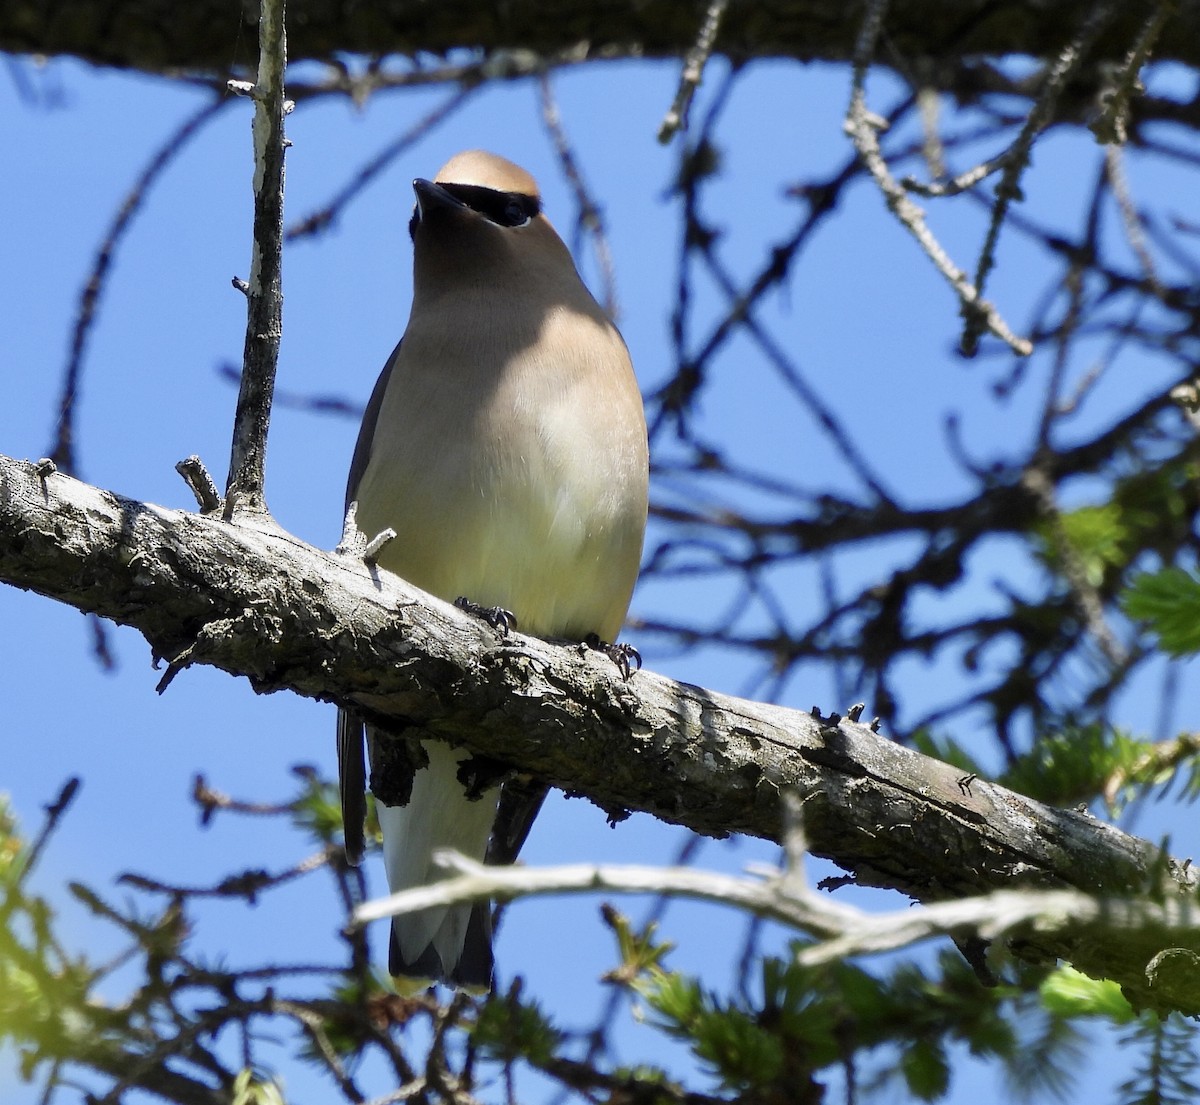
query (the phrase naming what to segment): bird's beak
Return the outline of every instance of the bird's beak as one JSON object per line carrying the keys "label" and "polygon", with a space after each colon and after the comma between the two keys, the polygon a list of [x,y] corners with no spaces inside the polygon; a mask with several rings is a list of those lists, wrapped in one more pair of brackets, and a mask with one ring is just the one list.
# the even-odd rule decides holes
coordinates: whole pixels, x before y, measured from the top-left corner
{"label": "bird's beak", "polygon": [[415,178],[412,183],[421,215],[424,216],[436,209],[461,209],[467,206],[438,184],[423,178]]}

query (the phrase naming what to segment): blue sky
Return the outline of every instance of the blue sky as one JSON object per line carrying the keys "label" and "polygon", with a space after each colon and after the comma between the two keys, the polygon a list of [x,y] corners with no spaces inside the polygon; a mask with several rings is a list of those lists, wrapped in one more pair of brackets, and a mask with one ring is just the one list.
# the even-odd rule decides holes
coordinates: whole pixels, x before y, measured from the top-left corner
{"label": "blue sky", "polygon": [[[79,613],[35,596],[0,587],[3,770],[0,782],[29,830],[70,772],[82,775],[85,788],[42,862],[37,884],[61,907],[66,939],[102,958],[109,939],[61,890],[67,878],[81,878],[122,899],[111,879],[126,869],[199,885],[241,866],[283,867],[303,857],[303,841],[280,825],[223,818],[202,832],[187,794],[195,772],[244,798],[276,801],[294,792],[289,766],[307,761],[333,772],[333,708],[286,696],[256,697],[245,682],[193,667],[157,697],[147,644],[130,630],[111,631],[118,672],[102,673],[89,654],[89,629]],[[182,509],[194,505],[173,464],[197,452],[223,483],[235,392],[216,370],[240,359],[245,307],[229,282],[249,269],[250,104],[236,102],[209,124],[157,182],[116,258],[88,350],[76,435],[82,477],[127,495]],[[815,242],[785,293],[771,298],[767,317],[819,393],[845,417],[859,445],[908,503],[944,503],[970,489],[949,458],[942,422],[955,411],[976,457],[1005,456],[1022,442],[1040,393],[1031,386],[998,407],[989,386],[1009,370],[1003,359],[964,362],[955,355],[957,303],[871,189],[859,184]],[[196,90],[70,63],[20,64],[36,102],[0,81],[0,201],[7,216],[0,276],[0,452],[33,459],[47,452],[76,301],[105,228],[148,157],[205,98]],[[487,146],[528,167],[541,182],[549,215],[570,242],[574,208],[539,116],[536,85],[523,81],[481,93],[370,185],[325,236],[287,248],[280,389],[362,401],[404,326],[410,294],[409,185],[464,147]],[[676,156],[653,138],[676,87],[675,65],[619,63],[555,78],[560,111],[610,230],[623,332],[647,393],[668,375],[678,227],[666,199]],[[724,175],[707,193],[709,214],[730,224],[721,255],[739,279],[754,273],[768,245],[800,215],[787,185],[835,169],[851,152],[840,127],[850,82],[843,69],[778,62],[759,65],[739,84],[722,129]],[[762,366],[745,338],[735,338],[701,406],[705,432],[743,462],[803,476],[810,485],[848,490],[854,485],[835,451]],[[497,947],[501,977],[524,973],[530,992],[580,1026],[605,999],[594,977],[611,963],[611,942],[590,899],[523,904],[510,911]],[[361,164],[448,95],[430,90],[379,95],[360,109],[339,98],[302,106],[289,120],[288,223],[324,204]],[[282,525],[322,548],[335,545],[355,420],[277,407],[268,450],[267,502]],[[277,953],[320,958],[340,923],[330,881],[310,878],[269,896],[257,910],[217,904],[202,910],[194,945],[239,964]],[[527,862],[670,861],[684,837],[639,815],[613,830],[587,802],[555,800],[545,810],[524,852]],[[1086,135],[1060,136],[1038,149],[1025,209],[1072,225],[1099,153]],[[675,907],[665,927],[680,946],[673,962],[724,986],[742,923],[715,909]],[[747,660],[708,649],[677,657],[636,638],[649,668],[735,694],[758,686]],[[1018,330],[1050,273],[1010,235],[990,292]],[[631,613],[650,618],[721,606],[722,587],[699,580],[639,589]],[[978,553],[974,583],[944,602],[987,604],[996,577],[1020,586],[1034,569],[1000,540]],[[984,223],[977,207],[939,206],[933,222],[961,263],[970,265]],[[810,664],[783,691],[786,705],[838,708],[836,672]],[[698,862],[731,870],[775,857],[761,842],[708,842]],[[935,699],[962,673],[940,660],[907,671],[913,708]],[[797,620],[816,605],[820,581],[813,565],[797,565],[780,577]],[[1129,1071],[1111,1049],[1083,1072],[1076,1096],[1102,1096]],[[893,548],[856,550],[841,565],[843,586],[874,574]],[[1149,678],[1123,701],[1124,723],[1147,730],[1155,722]],[[1173,189],[1178,181],[1169,165],[1133,165],[1134,188]],[[963,1067],[952,1101],[975,1099],[989,1072]],[[1106,411],[1136,404],[1125,375],[1101,401]],[[11,1057],[0,1056],[0,1101],[31,1101],[27,1090],[6,1087]],[[700,286],[696,315],[718,317],[720,296]],[[312,1100],[316,1091],[303,1070],[289,1069],[289,1085]],[[896,87],[885,78],[871,87],[877,108],[890,102]],[[1151,837],[1169,825],[1151,813],[1138,829]],[[1164,370],[1146,364],[1142,387],[1158,387]],[[595,288],[595,258],[584,249],[580,268]],[[644,904],[621,902],[637,918]]]}

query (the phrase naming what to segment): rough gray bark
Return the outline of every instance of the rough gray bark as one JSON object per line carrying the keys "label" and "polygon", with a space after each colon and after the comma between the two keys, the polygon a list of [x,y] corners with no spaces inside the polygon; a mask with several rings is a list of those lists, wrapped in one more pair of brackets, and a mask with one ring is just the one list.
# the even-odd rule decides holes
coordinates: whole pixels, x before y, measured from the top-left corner
{"label": "rough gray bark", "polygon": [[[351,705],[382,723],[410,727],[497,758],[573,793],[585,794],[614,815],[635,809],[716,837],[735,831],[778,841],[783,827],[782,792],[801,795],[810,849],[851,871],[860,884],[887,886],[926,901],[1019,886],[1070,886],[1101,895],[1190,890],[1192,880],[1149,844],[1084,815],[1056,810],[978,779],[966,786],[954,768],[892,743],[863,725],[738,699],[642,671],[626,684],[604,655],[513,634],[507,638],[383,571],[310,547],[264,518],[192,514],[133,501],[21,461],[0,457],[0,580],[137,628],[168,666],[162,684],[191,663],[205,663],[248,678],[257,692],[284,690]],[[1166,948],[1200,951],[1200,932],[1099,931],[1030,936],[1015,950],[1027,957],[1062,956],[1086,972],[1119,980],[1135,1004],[1175,1008],[1152,963]]]}
{"label": "rough gray bark", "polygon": [[[690,0],[556,0],[514,0],[498,5],[486,0],[442,0],[438,3],[374,0],[369,4],[348,4],[332,0],[290,0],[288,16],[289,52],[292,59],[331,59],[346,52],[367,55],[442,53],[456,48],[531,51],[548,56],[583,47],[593,56],[680,56],[696,41],[708,5]],[[8,52],[77,57],[99,64],[153,71],[180,69],[226,74],[236,67],[253,68],[258,4],[243,0],[239,19],[236,6],[217,0],[7,0],[0,8],[0,49]],[[1046,3],[1035,0],[893,0],[884,26],[890,50],[911,62],[924,58],[933,64],[928,79],[943,86],[964,59],[1013,53],[1045,57],[1061,48],[1096,5],[1083,0]],[[800,60],[844,61],[852,56],[862,8],[835,0],[758,0],[726,7],[717,39],[717,51],[736,59],[788,57]],[[1145,1],[1115,4],[1093,52],[1094,61],[1120,62],[1155,5]],[[1155,56],[1194,65],[1200,61],[1200,4],[1183,2],[1160,38]]]}

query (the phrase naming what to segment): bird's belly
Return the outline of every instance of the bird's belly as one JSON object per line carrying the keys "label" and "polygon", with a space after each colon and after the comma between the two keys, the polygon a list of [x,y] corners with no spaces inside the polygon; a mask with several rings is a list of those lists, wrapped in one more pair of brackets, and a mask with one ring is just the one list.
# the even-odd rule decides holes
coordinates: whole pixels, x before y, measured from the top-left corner
{"label": "bird's belly", "polygon": [[586,470],[576,481],[548,476],[544,465],[491,460],[490,465],[440,463],[417,477],[392,480],[386,490],[363,480],[359,523],[368,536],[390,525],[399,535],[380,553],[379,564],[448,602],[462,595],[480,604],[502,606],[516,614],[519,630],[537,635],[582,638],[592,632],[609,641],[617,635],[632,591],[640,555],[641,526],[625,515],[622,501],[596,472]]}

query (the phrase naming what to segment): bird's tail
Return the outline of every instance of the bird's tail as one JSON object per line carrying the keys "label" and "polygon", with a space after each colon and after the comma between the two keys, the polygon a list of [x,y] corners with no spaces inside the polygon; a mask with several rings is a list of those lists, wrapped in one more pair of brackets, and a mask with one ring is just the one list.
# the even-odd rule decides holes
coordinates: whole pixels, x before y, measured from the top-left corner
{"label": "bird's tail", "polygon": [[[496,814],[498,788],[491,789],[477,799],[469,800],[457,776],[463,753],[433,740],[422,744],[430,765],[415,773],[410,801],[404,806],[377,805],[388,880],[392,893],[444,877],[433,867],[432,852],[439,848],[450,848],[482,863]],[[393,918],[388,967],[393,976],[444,981],[467,987],[487,989],[491,984],[492,967],[490,903],[437,907]]]}

